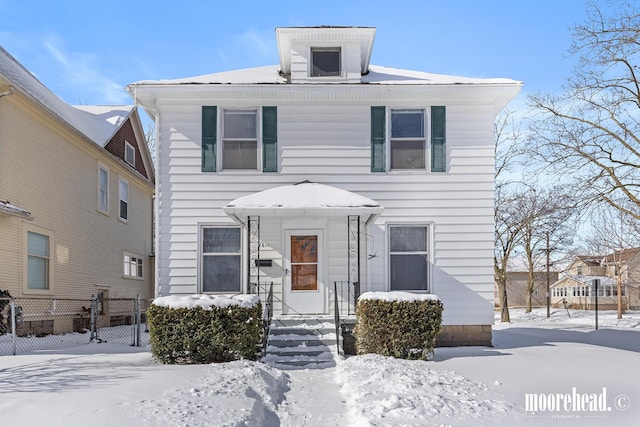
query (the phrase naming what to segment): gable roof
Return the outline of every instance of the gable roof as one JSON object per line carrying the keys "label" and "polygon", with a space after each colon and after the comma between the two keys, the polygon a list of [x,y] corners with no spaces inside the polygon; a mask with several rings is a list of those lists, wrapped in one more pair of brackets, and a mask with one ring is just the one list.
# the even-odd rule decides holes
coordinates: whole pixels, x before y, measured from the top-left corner
{"label": "gable roof", "polygon": [[111,106],[73,106],[68,104],[51,91],[4,49],[0,46],[0,80],[4,80],[16,90],[22,93],[47,110],[53,115],[70,126],[100,147],[104,147],[111,137],[133,112],[137,108],[133,105]]}

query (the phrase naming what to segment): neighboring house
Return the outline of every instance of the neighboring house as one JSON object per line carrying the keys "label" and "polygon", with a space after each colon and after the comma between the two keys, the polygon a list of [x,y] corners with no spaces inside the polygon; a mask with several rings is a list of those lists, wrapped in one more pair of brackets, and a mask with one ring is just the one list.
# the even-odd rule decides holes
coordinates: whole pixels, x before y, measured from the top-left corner
{"label": "neighboring house", "polygon": [[127,86],[133,98],[155,118],[157,129],[157,295],[250,292],[257,283],[272,283],[276,316],[332,314],[335,284],[358,283],[361,291],[401,291],[437,293],[444,305],[442,342],[457,344],[490,344],[493,319],[493,258],[494,118],[521,89],[522,83],[512,80],[455,77],[369,65],[376,28],[364,27],[276,28],[280,64],[174,80],[140,81]]}
{"label": "neighboring house", "polygon": [[[7,289],[14,298],[42,298],[59,300],[50,309],[52,315],[61,299],[89,300],[93,295],[109,298],[152,298],[154,281],[152,216],[154,185],[154,170],[136,106],[70,106],[55,95],[4,50],[0,49],[0,289]],[[64,329],[61,323],[55,325],[56,332]]]}
{"label": "neighboring house", "polygon": [[596,299],[594,280],[599,280],[598,299],[598,309],[617,309],[618,303],[618,279],[621,283],[624,309],[640,309],[640,248],[630,248],[621,251],[617,251],[605,256],[578,256],[570,265],[567,270],[567,274],[551,286],[551,299],[554,306],[563,307],[566,303],[568,307],[583,309],[594,309]]}
{"label": "neighboring house", "polygon": [[[529,274],[526,260],[521,258],[510,260],[507,272],[507,299],[509,307],[526,307],[526,292]],[[532,307],[542,307],[547,305],[546,295],[547,283],[547,273],[546,268],[536,268],[534,272],[534,289],[531,298],[531,303]],[[556,282],[559,276],[558,272],[551,268],[549,272],[549,284]],[[497,283],[494,283],[494,306],[499,308],[500,304]]]}

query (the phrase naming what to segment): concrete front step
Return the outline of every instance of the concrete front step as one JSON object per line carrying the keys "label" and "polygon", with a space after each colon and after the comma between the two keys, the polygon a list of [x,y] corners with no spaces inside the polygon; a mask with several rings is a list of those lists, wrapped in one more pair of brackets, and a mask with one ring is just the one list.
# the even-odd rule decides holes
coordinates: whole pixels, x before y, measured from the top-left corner
{"label": "concrete front step", "polygon": [[280,318],[272,321],[265,355],[262,360],[273,366],[286,369],[294,369],[298,368],[313,369],[335,366],[334,355],[336,339],[335,330],[335,325],[331,319],[305,318]]}

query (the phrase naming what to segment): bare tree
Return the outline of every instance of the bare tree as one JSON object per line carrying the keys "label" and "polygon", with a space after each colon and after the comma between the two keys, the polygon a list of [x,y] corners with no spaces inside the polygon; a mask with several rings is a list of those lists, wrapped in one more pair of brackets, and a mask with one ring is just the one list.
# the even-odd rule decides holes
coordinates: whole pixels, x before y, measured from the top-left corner
{"label": "bare tree", "polygon": [[501,311],[501,322],[510,322],[510,317],[508,307],[507,284],[507,268],[510,256],[516,246],[521,232],[520,221],[516,219],[518,212],[512,207],[515,196],[514,189],[518,186],[514,180],[513,169],[518,163],[522,151],[519,142],[519,129],[511,111],[505,110],[497,119],[495,123],[495,135],[496,141],[495,150],[495,199],[494,203],[495,231],[494,267],[495,281],[497,285]]}
{"label": "bare tree", "polygon": [[537,288],[544,286],[547,294],[548,276],[544,282],[536,282],[535,272],[544,266],[549,270],[549,256],[551,251],[557,251],[571,244],[574,230],[570,221],[574,216],[574,204],[572,196],[564,192],[564,188],[559,186],[544,188],[531,185],[515,202],[522,222],[519,243],[525,255],[528,270],[527,285],[525,291],[525,310],[528,314],[532,309],[532,295]]}
{"label": "bare tree", "polygon": [[573,43],[570,53],[578,57],[578,64],[559,95],[547,95],[539,94],[530,96],[529,101],[539,114],[531,127],[531,137],[530,144],[536,154],[560,177],[573,177],[564,185],[573,185],[576,194],[582,193],[584,201],[599,203],[604,202],[617,209],[640,220],[637,209],[628,209],[628,203],[620,204],[620,200],[630,201],[634,206],[640,206],[640,85],[639,77],[640,47],[640,15],[634,2],[617,1],[607,14],[594,1],[588,4],[586,23],[574,27]]}

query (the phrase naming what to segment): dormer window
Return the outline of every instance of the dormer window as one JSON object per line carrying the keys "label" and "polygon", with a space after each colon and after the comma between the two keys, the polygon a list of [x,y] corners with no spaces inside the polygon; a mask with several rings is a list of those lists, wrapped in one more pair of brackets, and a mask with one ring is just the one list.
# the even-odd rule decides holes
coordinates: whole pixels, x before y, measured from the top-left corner
{"label": "dormer window", "polygon": [[311,48],[311,77],[316,77],[341,76],[341,48],[336,47],[334,48]]}

